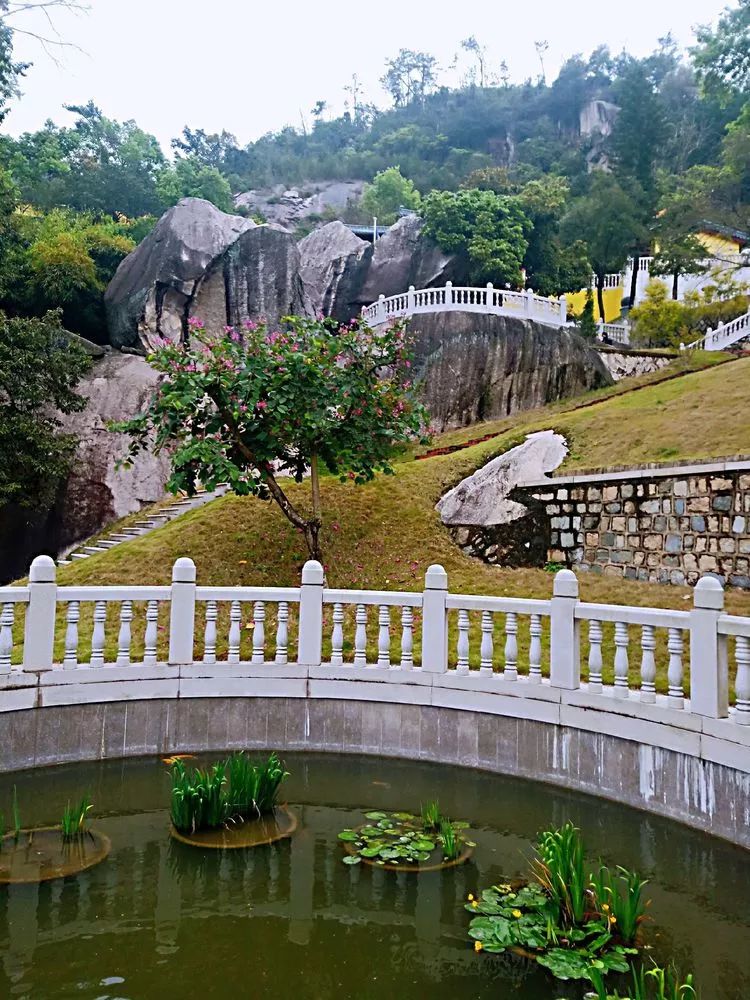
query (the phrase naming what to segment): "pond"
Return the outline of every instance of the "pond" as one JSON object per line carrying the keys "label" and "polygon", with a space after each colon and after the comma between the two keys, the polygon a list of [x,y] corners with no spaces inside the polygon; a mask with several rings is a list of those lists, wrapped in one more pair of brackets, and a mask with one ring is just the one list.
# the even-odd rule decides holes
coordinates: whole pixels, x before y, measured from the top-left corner
{"label": "pond", "polygon": [[[574,983],[556,982],[546,971],[515,956],[476,954],[466,934],[470,915],[462,908],[468,894],[526,872],[537,832],[570,819],[582,829],[592,859],[634,868],[650,880],[651,918],[645,933],[655,959],[696,973],[705,1000],[741,1000],[750,996],[750,857],[747,852],[647,814],[540,784],[448,766],[374,758],[290,753],[284,756],[291,775],[283,790],[300,823],[292,838],[250,850],[208,851],[183,845],[168,836],[169,776],[161,759],[146,759],[60,767],[0,776],[0,807],[8,817],[15,783],[24,827],[57,823],[65,805],[88,790],[94,802],[91,826],[111,840],[111,852],[104,862],[76,876],[32,885],[0,886],[0,997],[105,1000],[250,997],[379,1000],[510,998],[581,998],[585,990]],[[338,831],[362,822],[363,810],[415,810],[437,796],[444,814],[470,820],[476,849],[466,865],[417,875],[345,863]]]}

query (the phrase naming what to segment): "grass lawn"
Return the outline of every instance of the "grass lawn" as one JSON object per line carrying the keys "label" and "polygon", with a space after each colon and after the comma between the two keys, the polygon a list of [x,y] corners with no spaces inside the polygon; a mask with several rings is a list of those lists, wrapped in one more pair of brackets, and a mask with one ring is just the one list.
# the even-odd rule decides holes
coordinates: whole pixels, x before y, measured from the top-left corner
{"label": "grass lawn", "polygon": [[[443,435],[432,445],[454,444],[496,432],[494,438],[457,452],[418,461],[408,454],[397,463],[397,474],[359,487],[327,477],[322,484],[325,526],[322,538],[330,587],[393,590],[420,590],[426,567],[440,562],[448,572],[450,589],[455,593],[546,598],[551,595],[552,575],[540,569],[497,569],[467,556],[454,545],[433,507],[442,494],[491,458],[521,441],[528,432],[552,427],[567,435],[572,450],[562,470],[750,454],[750,422],[746,414],[750,358],[720,365],[711,357],[708,367],[673,378],[662,372],[611,389],[498,422]],[[187,555],[197,563],[199,584],[296,586],[306,556],[302,540],[273,504],[230,495],[188,514],[144,537],[59,570],[61,585],[168,583],[173,561]],[[691,607],[691,589],[655,585],[590,574],[580,574],[581,598],[588,601],[682,609]],[[750,592],[729,591],[725,602],[732,613],[750,615]],[[296,499],[306,498],[309,486],[289,484],[289,493]],[[635,675],[640,658],[635,635],[631,641],[631,663]],[[376,630],[371,617],[369,634],[374,640]],[[658,657],[662,667],[666,657],[661,646]],[[695,367],[700,358],[683,362]],[[611,651],[611,635],[604,648]]]}

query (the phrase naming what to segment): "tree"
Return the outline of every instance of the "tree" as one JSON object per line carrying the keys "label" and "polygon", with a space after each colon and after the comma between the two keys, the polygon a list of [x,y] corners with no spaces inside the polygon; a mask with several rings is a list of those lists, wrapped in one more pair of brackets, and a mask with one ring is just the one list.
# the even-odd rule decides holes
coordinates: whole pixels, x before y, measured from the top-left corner
{"label": "tree", "polygon": [[550,174],[527,183],[518,194],[518,202],[532,224],[528,239],[528,246],[524,259],[527,286],[541,294],[549,296],[577,290],[590,284],[591,266],[585,245],[579,240],[565,247],[561,243],[559,233],[559,223],[569,199],[570,189],[566,178]]}
{"label": "tree", "polygon": [[85,400],[74,390],[91,362],[84,350],[73,342],[61,324],[59,313],[54,312],[37,319],[8,318],[0,312],[0,506],[12,503],[38,510],[48,509],[54,501],[58,486],[70,468],[75,453],[76,441],[72,436],[61,433],[61,422],[54,409],[64,414],[78,412],[84,408]]}
{"label": "tree", "polygon": [[707,254],[706,248],[695,234],[696,221],[693,216],[693,206],[685,203],[678,197],[673,197],[667,201],[659,215],[655,228],[656,250],[650,273],[655,276],[670,276],[672,280],[672,299],[677,300],[679,292],[679,278],[683,275],[704,273],[707,269],[705,261]]}
{"label": "tree", "polygon": [[663,346],[678,346],[685,335],[687,327],[687,310],[685,304],[669,299],[667,289],[663,281],[653,280],[647,286],[645,300],[629,312],[632,325],[631,334],[631,342],[636,345],[652,347]]}
{"label": "tree", "polygon": [[402,175],[399,166],[394,166],[376,174],[371,184],[365,186],[360,203],[362,210],[370,216],[376,217],[384,225],[391,225],[397,220],[400,207],[415,210],[420,207],[421,197],[413,182]]}
{"label": "tree", "polygon": [[647,216],[653,208],[653,198],[655,187],[655,167],[660,147],[664,143],[666,123],[660,98],[643,64],[635,60],[628,60],[615,88],[615,99],[620,108],[608,146],[614,158],[615,170],[619,177],[636,181],[651,204],[645,207]]}
{"label": "tree", "polygon": [[462,258],[468,271],[470,282],[477,284],[492,282],[501,287],[507,285],[518,287],[523,284],[522,263],[528,246],[527,235],[530,229],[530,222],[516,199],[481,190],[463,190],[458,192],[434,191],[423,201],[423,214],[425,221],[425,234],[433,238],[441,248]]}
{"label": "tree", "polygon": [[579,239],[585,242],[596,279],[597,295],[600,317],[605,318],[603,289],[606,274],[622,271],[629,253],[647,238],[635,200],[611,175],[598,171],[592,177],[589,192],[574,201],[560,226],[563,236],[569,243]]}
{"label": "tree", "polygon": [[[13,35],[12,30],[5,20],[0,19],[0,123],[4,120],[8,112],[8,103],[11,99],[19,94],[19,80],[28,68],[29,64],[14,61],[12,56],[13,50]],[[7,10],[7,5],[0,0],[0,18]]]}
{"label": "tree", "polygon": [[224,130],[220,133],[207,134],[203,129],[193,130],[186,126],[182,131],[181,137],[172,139],[171,144],[173,149],[178,156],[191,160],[200,166],[211,167],[221,170],[232,158],[238,151],[237,139],[234,135]]}
{"label": "tree", "polygon": [[[208,488],[227,481],[235,492],[273,500],[292,525],[303,534],[311,558],[321,559],[320,535],[323,519],[320,477],[324,468],[341,479],[360,484],[371,480],[378,471],[392,475],[391,457],[396,447],[418,434],[425,421],[425,410],[411,398],[410,361],[402,325],[386,326],[376,334],[360,321],[340,327],[332,320],[316,321],[292,317],[287,332],[269,331],[263,323],[246,322],[241,331],[230,328],[222,335],[210,336],[199,320],[191,320],[193,342],[186,346],[165,343],[149,360],[163,378],[145,413],[117,428],[131,435],[130,456],[153,443],[156,450],[169,449],[172,466],[169,488],[193,494],[199,482]],[[282,484],[284,474],[301,483],[309,468],[310,496],[306,511]]]}
{"label": "tree", "polygon": [[473,76],[478,76],[478,85],[483,88],[486,84],[487,80],[486,68],[487,56],[487,51],[485,47],[481,46],[476,37],[473,35],[461,41],[461,48],[475,57],[477,69]]}
{"label": "tree", "polygon": [[387,71],[381,79],[382,86],[391,96],[395,107],[405,107],[413,102],[423,102],[426,96],[437,87],[437,63],[434,57],[426,53],[405,49],[401,49],[395,58],[386,62]]}
{"label": "tree", "polygon": [[698,44],[692,50],[694,63],[705,86],[709,92],[717,93],[726,101],[734,94],[746,92],[750,86],[750,0],[740,0],[736,9],[727,9],[721,17],[715,30],[708,26],[700,26],[696,32]]}
{"label": "tree", "polygon": [[202,198],[213,203],[216,207],[225,212],[233,212],[233,200],[230,186],[227,180],[215,166],[206,166],[194,157],[177,158],[173,168],[167,168],[160,173],[156,185],[158,195],[164,206],[172,206],[184,197]]}

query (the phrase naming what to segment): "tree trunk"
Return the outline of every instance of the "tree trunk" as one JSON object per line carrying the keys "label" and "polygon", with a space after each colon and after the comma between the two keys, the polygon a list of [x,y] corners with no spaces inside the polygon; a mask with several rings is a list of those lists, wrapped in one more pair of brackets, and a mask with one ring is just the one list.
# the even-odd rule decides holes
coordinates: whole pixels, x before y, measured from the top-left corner
{"label": "tree trunk", "polygon": [[604,303],[604,297],[603,293],[604,289],[604,280],[605,276],[602,274],[597,274],[596,281],[598,306],[600,319],[602,323],[606,322],[605,308]]}
{"label": "tree trunk", "polygon": [[637,293],[637,287],[640,262],[640,254],[634,252],[633,257],[633,267],[631,277],[631,283],[629,295],[629,302],[630,308],[634,307]]}
{"label": "tree trunk", "polygon": [[319,542],[319,535],[322,525],[322,508],[320,492],[319,463],[317,453],[311,453],[310,468],[313,517],[307,521],[304,533],[309,552],[312,559],[323,561]]}
{"label": "tree trunk", "polygon": [[677,269],[674,273],[673,277],[672,296],[673,300],[677,301],[679,292],[679,281],[680,273]]}

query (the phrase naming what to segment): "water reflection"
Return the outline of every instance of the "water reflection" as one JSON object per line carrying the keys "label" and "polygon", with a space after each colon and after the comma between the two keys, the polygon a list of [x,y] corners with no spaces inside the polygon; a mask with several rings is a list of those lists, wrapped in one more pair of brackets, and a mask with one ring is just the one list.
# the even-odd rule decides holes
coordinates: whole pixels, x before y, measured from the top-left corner
{"label": "water reflection", "polygon": [[[594,859],[635,867],[652,880],[654,953],[696,970],[707,997],[735,1000],[750,996],[750,973],[741,967],[750,937],[746,901],[750,893],[750,861],[746,853],[653,817],[588,798],[521,781],[431,765],[382,760],[288,755],[288,796],[301,820],[293,839],[250,851],[199,851],[170,839],[167,832],[168,780],[161,762],[143,761],[63,768],[15,776],[26,825],[52,822],[67,799],[88,788],[95,802],[96,826],[113,841],[109,860],[74,879],[0,889],[0,997],[154,998],[251,996],[314,998],[439,998],[581,997],[571,984],[554,985],[545,972],[510,956],[476,956],[465,939],[468,916],[461,907],[468,893],[525,870],[537,830],[570,819],[582,827]],[[472,861],[459,868],[417,876],[342,864],[337,832],[360,821],[363,809],[416,809],[438,791],[444,812],[471,820],[478,846]],[[0,810],[9,798],[13,778],[0,778]]]}

